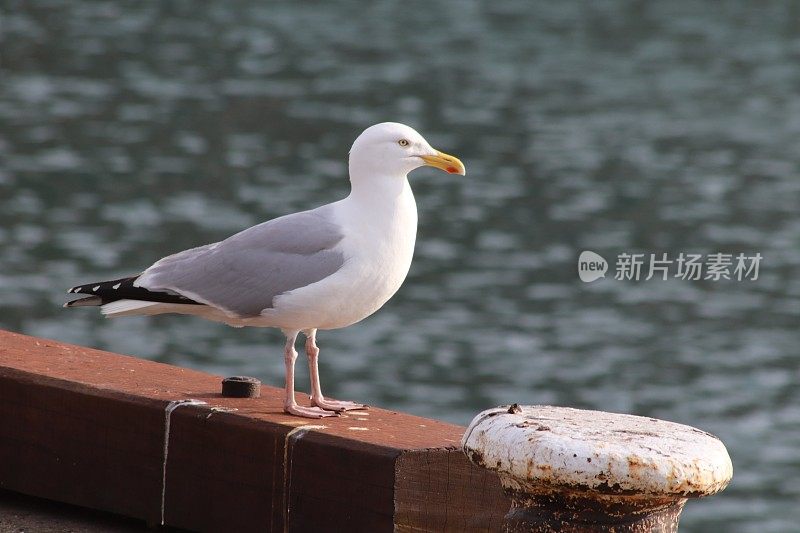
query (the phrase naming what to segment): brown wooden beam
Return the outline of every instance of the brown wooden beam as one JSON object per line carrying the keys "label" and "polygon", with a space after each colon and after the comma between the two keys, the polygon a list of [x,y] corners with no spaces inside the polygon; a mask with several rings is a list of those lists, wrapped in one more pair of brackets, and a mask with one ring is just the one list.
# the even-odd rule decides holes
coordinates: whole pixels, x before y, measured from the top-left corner
{"label": "brown wooden beam", "polygon": [[[260,399],[221,397],[220,376],[0,330],[0,488],[161,523],[163,494],[165,524],[201,531],[479,531],[497,530],[509,504],[496,477],[470,464],[458,448],[464,427],[376,408],[336,418],[316,421],[287,416],[282,411],[282,390],[263,386]],[[189,399],[201,400],[206,404],[176,406],[170,417],[166,473],[163,469],[166,413],[171,402]]]}

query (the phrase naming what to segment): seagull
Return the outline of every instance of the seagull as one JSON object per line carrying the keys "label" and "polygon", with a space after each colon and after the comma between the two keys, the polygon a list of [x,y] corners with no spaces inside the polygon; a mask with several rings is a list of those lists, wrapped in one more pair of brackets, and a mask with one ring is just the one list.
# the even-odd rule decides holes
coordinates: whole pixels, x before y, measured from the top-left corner
{"label": "seagull", "polygon": [[[68,293],[89,295],[63,304],[67,307],[98,306],[106,317],[176,313],[196,316],[236,327],[278,327],[286,337],[284,349],[285,377],[284,411],[297,417],[318,418],[338,415],[343,411],[367,408],[361,403],[328,399],[322,393],[318,369],[317,331],[343,328],[359,322],[381,308],[400,287],[409,272],[415,244],[418,218],[415,200],[407,177],[410,172],[425,165],[465,176],[465,167],[459,159],[434,149],[415,129],[399,123],[387,122],[370,126],[356,139],[349,153],[350,194],[341,200],[306,211],[289,214],[255,225],[219,242],[193,248],[162,258],[138,275],[109,281],[90,283],[71,288]],[[294,370],[298,353],[294,347],[299,334],[303,332],[311,382],[310,406],[299,405],[295,399]]]}

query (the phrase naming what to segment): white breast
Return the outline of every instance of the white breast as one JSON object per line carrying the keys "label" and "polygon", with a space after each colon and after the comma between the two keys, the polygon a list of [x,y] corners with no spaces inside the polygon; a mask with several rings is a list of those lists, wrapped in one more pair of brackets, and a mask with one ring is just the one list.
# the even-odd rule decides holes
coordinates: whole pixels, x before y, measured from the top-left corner
{"label": "white breast", "polygon": [[276,297],[273,311],[268,313],[276,326],[291,329],[336,329],[356,323],[378,310],[400,288],[408,273],[413,255],[417,226],[417,211],[412,191],[406,181],[401,193],[389,199],[378,198],[371,201],[351,196],[334,204],[337,221],[343,228],[345,235],[339,245],[345,256],[345,264],[337,273],[317,283]]}

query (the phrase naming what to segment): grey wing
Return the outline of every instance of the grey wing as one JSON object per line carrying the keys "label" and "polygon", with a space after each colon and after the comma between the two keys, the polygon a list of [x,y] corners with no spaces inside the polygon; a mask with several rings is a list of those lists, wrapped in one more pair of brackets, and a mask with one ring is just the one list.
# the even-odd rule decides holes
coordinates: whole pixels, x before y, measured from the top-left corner
{"label": "grey wing", "polygon": [[204,303],[218,307],[236,316],[243,317],[257,316],[265,309],[272,307],[274,297],[285,292],[317,282],[331,275],[340,269],[344,262],[343,253],[335,248],[343,236],[341,228],[331,220],[329,205],[319,209],[292,214],[254,226],[218,243],[199,247],[164,258],[146,270],[135,284],[151,290],[170,290]]}

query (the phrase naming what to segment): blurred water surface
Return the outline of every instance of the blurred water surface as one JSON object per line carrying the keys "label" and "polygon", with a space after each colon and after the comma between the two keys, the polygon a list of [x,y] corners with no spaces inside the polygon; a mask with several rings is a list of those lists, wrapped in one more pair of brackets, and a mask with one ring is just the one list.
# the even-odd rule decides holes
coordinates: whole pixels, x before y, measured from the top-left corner
{"label": "blurred water surface", "polygon": [[[106,321],[95,312],[61,309],[64,289],[74,284],[135,273],[165,254],[220,239],[258,221],[336,200],[347,193],[346,155],[353,138],[371,123],[392,119],[412,124],[436,146],[464,158],[467,178],[420,169],[411,178],[421,214],[417,254],[407,284],[383,310],[357,326],[320,334],[323,386],[330,395],[466,424],[478,410],[504,402],[549,403],[649,415],[699,426],[721,436],[735,461],[736,479],[723,495],[687,508],[684,531],[793,531],[800,520],[800,334],[796,325],[800,301],[800,179],[800,11],[794,3],[597,2],[458,1],[416,2],[84,2],[4,1],[0,19],[0,327],[226,374],[250,374],[278,386],[282,381],[281,334],[257,329],[237,330],[184,317],[135,318]],[[757,281],[578,281],[575,261],[585,248],[612,260],[620,253],[760,252],[764,257]]]}

